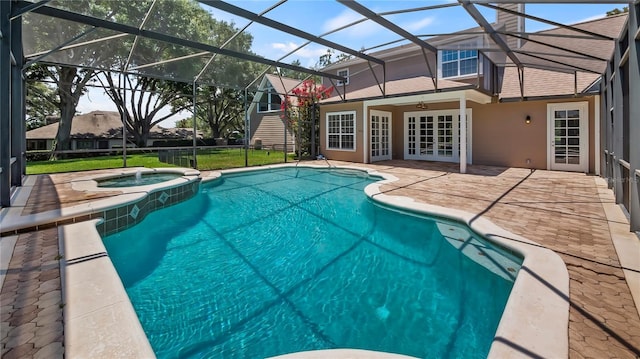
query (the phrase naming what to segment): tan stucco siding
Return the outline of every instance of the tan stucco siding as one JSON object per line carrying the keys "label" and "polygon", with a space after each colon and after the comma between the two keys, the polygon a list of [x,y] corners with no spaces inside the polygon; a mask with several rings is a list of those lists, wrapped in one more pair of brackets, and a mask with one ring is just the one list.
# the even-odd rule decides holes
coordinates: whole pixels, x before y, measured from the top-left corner
{"label": "tan stucco siding", "polygon": [[[589,101],[589,173],[595,170],[594,149],[595,128],[594,101],[593,97],[588,98],[565,99],[542,101],[529,101],[491,104],[474,106],[473,119],[473,162],[479,164],[519,167],[539,169],[547,169],[547,159],[549,142],[548,133],[547,104],[554,103],[581,102]],[[531,118],[531,124],[526,124],[525,119],[528,114]]]}
{"label": "tan stucco siding", "polygon": [[[594,96],[577,98],[484,104],[467,101],[467,108],[471,110],[471,136],[472,160],[474,164],[542,169],[547,169],[547,157],[550,137],[548,132],[547,105],[551,103],[588,102],[589,132],[589,172],[595,172],[595,156],[597,152],[595,148],[595,105]],[[364,128],[364,118],[359,114],[362,110],[362,102],[352,104],[328,105],[322,107],[321,137],[323,154],[330,158],[357,162],[370,161],[369,155],[364,159],[362,135]],[[358,118],[357,129],[357,152],[326,151],[326,112],[355,110]],[[415,105],[406,105],[400,106],[387,105],[367,107],[367,120],[371,110],[387,111],[392,113],[392,159],[404,159],[404,113],[416,111]],[[459,110],[459,102],[448,102],[446,103],[428,103],[428,110]],[[531,124],[526,124],[525,119],[528,114],[531,118]]]}
{"label": "tan stucco siding", "polygon": [[[336,160],[356,162],[363,162],[363,156],[364,150],[363,139],[364,127],[362,108],[362,102],[357,102],[355,103],[351,103],[328,105],[321,106],[320,115],[320,151],[326,158]],[[356,151],[329,150],[327,148],[327,128],[326,119],[327,113],[334,112],[342,112],[345,111],[355,111],[356,113],[355,123]]]}

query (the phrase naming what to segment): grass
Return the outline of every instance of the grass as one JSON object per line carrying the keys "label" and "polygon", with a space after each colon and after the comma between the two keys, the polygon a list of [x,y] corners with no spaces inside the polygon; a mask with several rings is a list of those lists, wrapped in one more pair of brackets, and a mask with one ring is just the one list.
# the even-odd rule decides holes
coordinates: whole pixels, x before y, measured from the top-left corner
{"label": "grass", "polygon": [[[119,168],[123,167],[122,155],[118,156],[107,156],[67,159],[52,161],[37,161],[27,162],[26,170],[27,174],[40,174],[82,171],[100,169]],[[244,149],[232,148],[230,149],[211,149],[199,150],[197,155],[198,169],[205,170],[245,167],[245,156]],[[257,166],[284,162],[284,155],[283,151],[263,150],[248,150],[248,166]],[[136,153],[127,155],[127,167],[146,167],[150,168],[165,167],[176,167],[159,161],[157,153]],[[191,157],[184,156],[183,166],[189,166]],[[294,154],[288,154],[288,161],[294,161]]]}

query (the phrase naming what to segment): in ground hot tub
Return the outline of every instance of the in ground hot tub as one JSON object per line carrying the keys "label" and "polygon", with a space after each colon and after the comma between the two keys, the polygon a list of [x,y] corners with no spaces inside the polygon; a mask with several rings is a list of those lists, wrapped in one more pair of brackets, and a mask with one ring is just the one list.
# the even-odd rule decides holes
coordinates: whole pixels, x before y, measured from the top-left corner
{"label": "in ground hot tub", "polygon": [[115,188],[126,187],[141,186],[155,184],[172,180],[184,176],[180,173],[162,173],[164,172],[143,173],[138,171],[133,174],[130,174],[118,177],[110,178],[96,181],[98,187],[107,188]]}

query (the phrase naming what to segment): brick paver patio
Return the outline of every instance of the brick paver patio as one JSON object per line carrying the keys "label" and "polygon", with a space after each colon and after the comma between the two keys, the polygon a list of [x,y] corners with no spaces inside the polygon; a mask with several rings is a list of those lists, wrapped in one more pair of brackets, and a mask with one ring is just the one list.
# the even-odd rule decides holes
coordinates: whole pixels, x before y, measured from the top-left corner
{"label": "brick paver patio", "polygon": [[[469,166],[467,175],[458,173],[458,165],[415,161],[387,161],[366,165],[328,161],[333,165],[346,165],[373,168],[396,176],[400,180],[380,188],[385,194],[411,197],[418,201],[467,211],[489,219],[498,225],[556,251],[566,263],[570,277],[570,321],[568,331],[571,358],[640,358],[640,318],[613,245],[602,203],[614,201],[612,192],[604,196],[598,195],[603,188],[598,186],[594,177],[583,174],[481,166]],[[2,358],[48,358],[63,357],[62,305],[58,264],[57,229],[20,234],[0,296],[1,308]],[[96,194],[76,192],[71,189],[68,181],[79,174],[42,175],[24,210],[24,215],[71,205],[98,198]]]}

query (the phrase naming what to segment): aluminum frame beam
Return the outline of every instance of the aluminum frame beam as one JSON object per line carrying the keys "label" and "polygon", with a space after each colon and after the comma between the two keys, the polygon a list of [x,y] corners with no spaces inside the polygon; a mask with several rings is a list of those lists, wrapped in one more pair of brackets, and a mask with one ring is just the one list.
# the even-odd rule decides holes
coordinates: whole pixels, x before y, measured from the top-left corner
{"label": "aluminum frame beam", "polygon": [[[267,59],[254,55],[242,53],[190,40],[184,39],[154,31],[141,29],[131,26],[117,23],[81,14],[71,12],[46,6],[43,6],[32,11],[38,14],[71,21],[87,25],[143,37],[155,40],[210,52],[267,65],[276,66],[292,70],[315,75],[322,76],[339,80],[343,79],[341,76],[280,62]],[[24,1],[19,1],[18,4],[31,4]]]}
{"label": "aluminum frame beam", "polygon": [[13,20],[33,10],[45,5],[52,0],[43,0],[36,3],[31,3],[31,4],[12,11],[10,15],[10,20]]}
{"label": "aluminum frame beam", "polygon": [[[513,52],[523,54],[521,55],[532,57],[541,60],[564,66],[566,66],[573,69],[591,73],[601,75],[602,73],[601,71],[597,71],[592,69],[589,69],[578,66],[573,65],[569,65],[563,62],[555,60],[550,59],[529,53],[525,51],[517,50],[513,50]],[[551,55],[554,56],[559,56],[557,55]]]}
{"label": "aluminum frame beam", "polygon": [[[640,101],[629,101],[628,115],[630,120],[629,123],[629,132],[624,136],[629,136],[630,192],[629,197],[630,231],[640,231],[640,177],[636,174],[640,169],[640,141],[636,140],[640,137]],[[628,50],[631,55],[629,58],[629,69],[627,82],[629,86],[629,99],[640,99],[640,3],[636,2],[635,4],[629,5],[629,15],[628,28],[629,46]]]}
{"label": "aluminum frame beam", "polygon": [[8,207],[11,203],[11,126],[11,76],[12,72],[11,65],[11,28],[9,18],[13,2],[0,1],[0,33],[2,33],[0,40],[0,101],[3,105],[0,108],[0,207]]}
{"label": "aluminum frame beam", "polygon": [[[497,11],[502,11],[514,15],[523,17],[532,20],[548,24],[553,26],[570,30],[588,35],[599,39],[612,41],[617,39],[611,37],[578,28],[569,25],[565,25],[557,22],[520,12],[505,8],[500,7],[486,3],[481,3],[479,5],[496,10]],[[558,3],[557,1],[549,2],[550,3]],[[473,0],[466,0],[471,1]]]}
{"label": "aluminum frame beam", "polygon": [[303,31],[282,23],[260,15],[243,9],[223,1],[201,0],[196,0],[199,2],[218,9],[247,19],[252,21],[287,33],[291,35],[305,39],[340,51],[366,60],[380,64],[384,64],[384,61],[374,57],[365,54],[334,42],[330,41],[309,33]]}
{"label": "aluminum frame beam", "polygon": [[[615,4],[628,4],[634,0],[605,0],[601,1],[587,0],[510,0],[504,2],[516,4],[522,3],[523,4],[529,3],[544,4],[592,4],[596,3]],[[471,2],[478,4],[483,5],[491,3],[496,3],[496,0],[471,0]]]}
{"label": "aluminum frame beam", "polygon": [[432,52],[437,53],[437,48],[427,43],[423,40],[407,31],[366,7],[353,0],[336,0],[341,4],[360,14],[393,32],[421,47]]}
{"label": "aluminum frame beam", "polygon": [[475,21],[476,21],[481,28],[485,30],[490,37],[505,53],[518,67],[522,66],[520,59],[516,56],[512,50],[500,35],[496,31],[488,21],[484,17],[475,6],[468,0],[458,0],[458,1]]}
{"label": "aluminum frame beam", "polygon": [[525,37],[517,35],[512,34],[508,34],[497,30],[498,33],[513,37],[524,40],[544,46],[578,55],[582,56],[582,57],[605,62],[609,60],[609,59],[596,56],[582,52],[574,50],[551,44]]}
{"label": "aluminum frame beam", "polygon": [[22,186],[22,176],[26,174],[26,140],[25,117],[25,84],[22,71],[24,63],[22,31],[22,18],[17,18],[11,21],[11,51],[14,56],[16,64],[12,66],[11,81],[11,150],[11,154],[15,161],[12,166],[11,175],[11,186]]}

